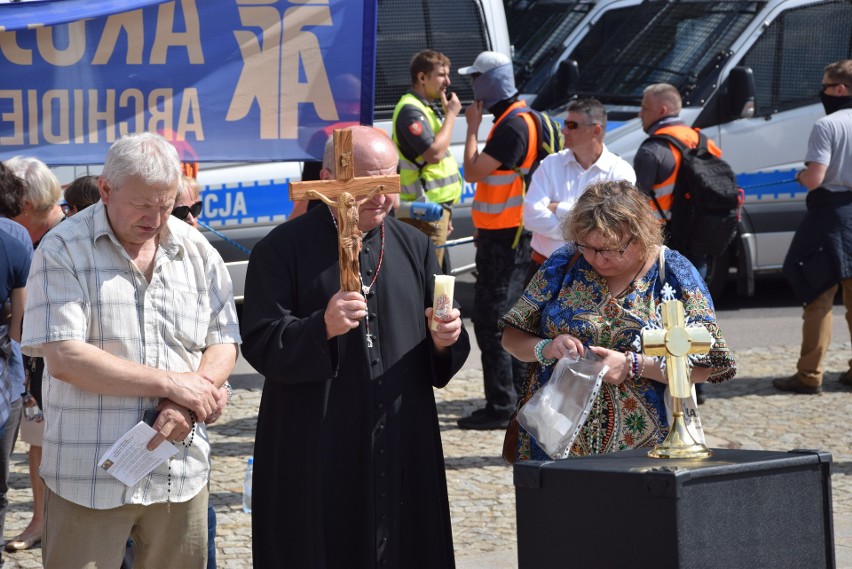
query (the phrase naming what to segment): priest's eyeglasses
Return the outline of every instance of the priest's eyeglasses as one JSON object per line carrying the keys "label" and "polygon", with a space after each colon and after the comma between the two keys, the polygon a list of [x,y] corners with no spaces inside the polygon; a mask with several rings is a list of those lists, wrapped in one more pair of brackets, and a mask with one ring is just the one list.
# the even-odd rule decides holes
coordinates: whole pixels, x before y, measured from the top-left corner
{"label": "priest's eyeglasses", "polygon": [[599,255],[605,259],[610,260],[621,259],[633,240],[632,236],[625,245],[618,249],[600,249],[581,244],[578,242],[574,242],[575,250],[587,257],[592,257],[595,255]]}
{"label": "priest's eyeglasses", "polygon": [[172,211],[172,215],[176,217],[181,220],[185,221],[187,217],[191,212],[194,218],[198,218],[201,213],[203,205],[203,201],[199,201],[190,206],[181,206],[175,207]]}

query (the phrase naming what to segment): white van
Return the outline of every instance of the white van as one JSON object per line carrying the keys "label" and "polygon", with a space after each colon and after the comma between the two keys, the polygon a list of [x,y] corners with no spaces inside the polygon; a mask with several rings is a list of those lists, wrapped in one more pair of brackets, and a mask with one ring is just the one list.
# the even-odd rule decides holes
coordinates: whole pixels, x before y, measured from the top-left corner
{"label": "white van", "polygon": [[709,278],[710,290],[718,294],[732,269],[736,269],[739,293],[753,295],[755,273],[779,271],[794,233],[804,213],[806,189],[794,181],[795,171],[801,169],[812,124],[824,114],[818,95],[824,66],[834,61],[852,57],[852,2],[845,0],[780,0],[758,1],[728,0],[647,0],[633,10],[619,28],[580,69],[572,84],[560,91],[548,109],[557,114],[572,97],[594,97],[606,104],[612,126],[605,137],[608,148],[631,162],[638,146],[646,137],[636,116],[645,86],[663,81],[678,86],[685,103],[680,117],[718,142],[747,196],[737,239],[728,252],[713,261]]}

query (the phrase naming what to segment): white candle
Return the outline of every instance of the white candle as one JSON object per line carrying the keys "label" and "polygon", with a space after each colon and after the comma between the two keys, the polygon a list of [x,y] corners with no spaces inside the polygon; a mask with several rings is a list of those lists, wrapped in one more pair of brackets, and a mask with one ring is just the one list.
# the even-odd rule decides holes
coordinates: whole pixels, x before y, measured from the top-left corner
{"label": "white candle", "polygon": [[443,318],[448,318],[453,306],[453,298],[455,277],[447,275],[435,275],[433,307],[433,316],[431,324],[431,329],[436,332],[438,325]]}

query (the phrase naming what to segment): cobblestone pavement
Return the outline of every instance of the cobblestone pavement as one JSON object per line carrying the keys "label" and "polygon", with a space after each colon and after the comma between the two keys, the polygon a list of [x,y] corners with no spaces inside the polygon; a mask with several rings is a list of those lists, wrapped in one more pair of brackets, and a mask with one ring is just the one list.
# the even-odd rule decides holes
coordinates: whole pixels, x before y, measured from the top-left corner
{"label": "cobblestone pavement", "polygon": [[[852,350],[849,344],[833,344],[827,358],[825,393],[819,396],[780,394],[770,386],[771,378],[793,372],[798,346],[738,351],[739,376],[729,384],[707,387],[708,401],[700,409],[711,446],[738,446],[749,449],[780,450],[807,448],[830,451],[833,455],[832,480],[838,567],[852,569],[852,441],[847,422],[852,409],[852,390],[840,386],[835,379],[845,369]],[[483,404],[479,361],[471,361],[445,390],[436,391],[446,459],[455,543],[460,569],[505,569],[516,567],[514,495],[511,471],[499,458],[503,432],[497,431],[460,431],[455,420]],[[251,568],[250,516],[241,511],[241,496],[246,457],[252,454],[256,415],[263,382],[243,362],[232,379],[235,389],[234,397],[223,418],[210,428],[214,457],[211,498],[218,515],[218,559],[220,568]],[[27,523],[32,505],[26,469],[25,445],[19,443],[15,450],[10,483],[10,510],[7,520],[6,537],[15,536]],[[41,568],[39,547],[26,552],[5,555],[7,568]]]}

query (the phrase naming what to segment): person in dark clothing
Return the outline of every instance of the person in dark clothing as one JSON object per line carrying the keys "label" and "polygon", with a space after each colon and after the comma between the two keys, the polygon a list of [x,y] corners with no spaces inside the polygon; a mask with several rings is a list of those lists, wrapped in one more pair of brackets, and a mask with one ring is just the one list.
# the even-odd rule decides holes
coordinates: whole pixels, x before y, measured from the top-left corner
{"label": "person in dark clothing", "polygon": [[[533,272],[530,243],[532,233],[522,228],[523,196],[533,171],[539,162],[535,135],[528,113],[510,114],[526,108],[525,102],[517,99],[511,60],[502,53],[488,51],[479,54],[473,65],[460,69],[459,74],[472,76],[475,102],[466,109],[467,131],[464,154],[464,176],[466,181],[477,184],[471,213],[476,233],[477,242],[473,321],[477,343],[481,352],[486,406],[459,420],[459,427],[467,429],[505,429],[522,393],[528,365],[512,357],[502,346],[498,321],[522,294],[528,278]],[[479,153],[477,136],[485,109],[496,118],[483,151]]]}
{"label": "person in dark clothing", "polygon": [[[838,288],[842,289],[847,321],[852,335],[852,245],[852,228],[852,126],[852,59],[836,61],[826,67],[823,74],[821,99],[827,115],[816,122],[810,134],[804,169],[797,173],[796,180],[807,188],[807,212],[795,234],[783,266],[783,273],[803,305],[803,340],[796,373],[792,376],[773,379],[773,384],[777,389],[805,394],[821,393],[824,373],[823,359],[831,339],[833,304]],[[840,377],[840,383],[852,388],[852,359],[849,368]]]}
{"label": "person in dark clothing", "polygon": [[[10,219],[21,214],[25,188],[22,180],[0,163],[0,262],[0,300],[4,306],[3,323],[0,327],[0,364],[5,381],[0,384],[0,418],[4,418],[0,426],[0,541],[4,535],[5,521],[9,502],[7,498],[10,460],[18,435],[19,426],[22,416],[25,375],[19,342],[25,301],[25,288],[33,253],[31,242],[25,228]],[[5,563],[0,558],[0,568]]]}
{"label": "person in dark clothing", "polygon": [[[423,233],[386,215],[394,202],[391,196],[378,195],[360,205],[358,227],[364,234],[359,263],[364,293],[339,290],[337,212],[323,204],[276,228],[254,248],[248,267],[242,325],[244,358],[265,378],[254,449],[252,523],[254,568],[303,567],[330,569],[377,567],[444,569],[455,567],[443,455],[433,387],[443,387],[463,365],[471,347],[457,308],[434,332],[429,327],[435,273],[440,273],[433,245]],[[355,175],[395,174],[398,159],[391,139],[373,127],[352,126]],[[323,179],[333,178],[333,141],[326,146]]]}

